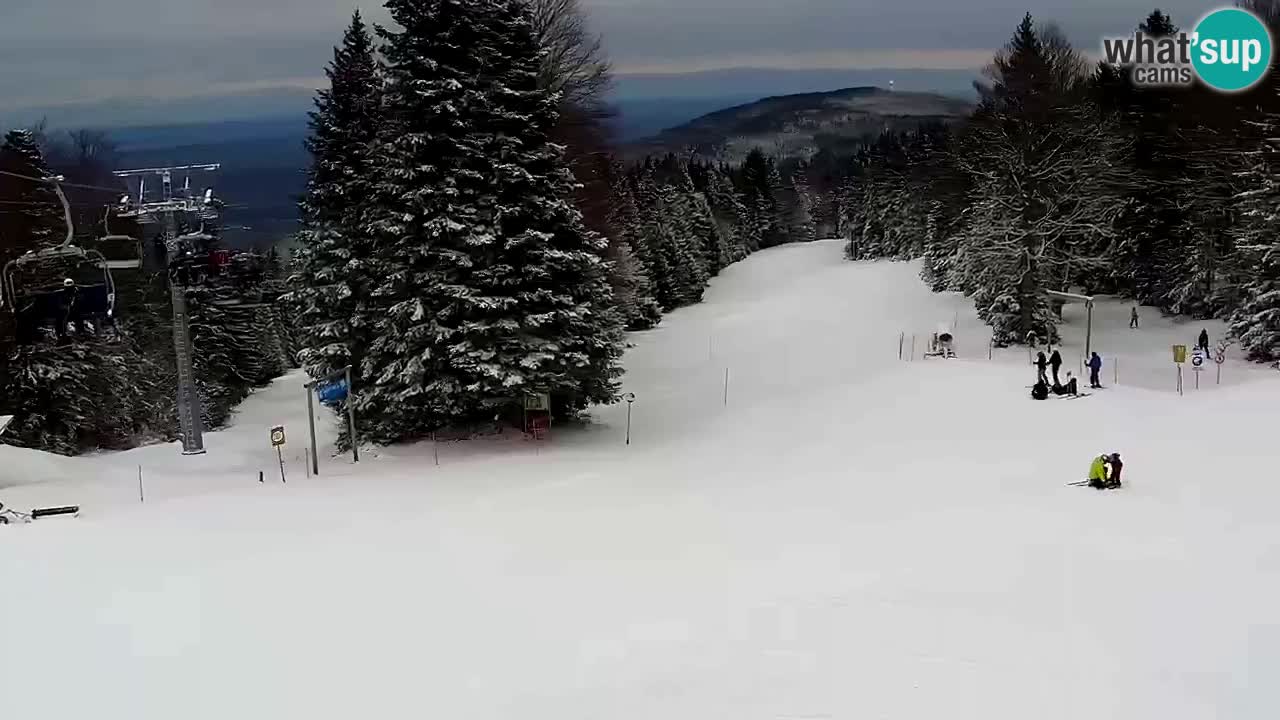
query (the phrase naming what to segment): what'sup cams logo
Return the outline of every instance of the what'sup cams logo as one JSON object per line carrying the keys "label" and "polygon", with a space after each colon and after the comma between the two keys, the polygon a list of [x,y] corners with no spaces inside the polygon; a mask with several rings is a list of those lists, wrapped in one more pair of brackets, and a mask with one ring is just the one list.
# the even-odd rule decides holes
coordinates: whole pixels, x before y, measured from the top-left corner
{"label": "what'sup cams logo", "polygon": [[1228,93],[1246,90],[1260,82],[1270,69],[1273,55],[1272,39],[1266,24],[1251,12],[1236,8],[1222,8],[1211,12],[1201,18],[1191,33],[1181,32],[1167,36],[1154,36],[1138,31],[1132,36],[1103,39],[1103,57],[1107,63],[1130,68],[1135,84],[1145,86],[1191,86],[1197,77],[1209,88]]}

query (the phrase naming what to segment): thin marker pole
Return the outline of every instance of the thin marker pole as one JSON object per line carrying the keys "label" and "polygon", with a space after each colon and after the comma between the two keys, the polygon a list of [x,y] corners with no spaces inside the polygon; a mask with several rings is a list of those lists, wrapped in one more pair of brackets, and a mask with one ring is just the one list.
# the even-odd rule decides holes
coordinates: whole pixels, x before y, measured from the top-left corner
{"label": "thin marker pole", "polygon": [[318,454],[316,450],[316,445],[315,416],[313,402],[313,396],[318,386],[312,382],[304,386],[307,394],[307,402],[309,431],[311,444],[310,451],[312,467],[311,474],[318,476]]}
{"label": "thin marker pole", "polygon": [[350,441],[352,446],[353,462],[359,463],[358,437],[355,417],[351,367],[347,366],[345,373],[345,377],[347,388],[347,394],[346,403],[348,419]]}

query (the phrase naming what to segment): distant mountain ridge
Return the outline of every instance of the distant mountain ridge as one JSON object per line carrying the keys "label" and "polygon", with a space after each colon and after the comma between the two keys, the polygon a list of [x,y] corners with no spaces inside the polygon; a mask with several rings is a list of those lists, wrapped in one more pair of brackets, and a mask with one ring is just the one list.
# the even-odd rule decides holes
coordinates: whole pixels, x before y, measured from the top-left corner
{"label": "distant mountain ridge", "polygon": [[903,92],[874,87],[854,87],[830,91],[774,96],[713,112],[631,144],[627,154],[634,156],[672,152],[693,152],[701,156],[736,163],[757,146],[776,156],[791,157],[810,155],[821,149],[847,149],[866,136],[889,130],[908,129],[927,122],[952,122],[967,115],[972,104],[962,99],[926,92]]}

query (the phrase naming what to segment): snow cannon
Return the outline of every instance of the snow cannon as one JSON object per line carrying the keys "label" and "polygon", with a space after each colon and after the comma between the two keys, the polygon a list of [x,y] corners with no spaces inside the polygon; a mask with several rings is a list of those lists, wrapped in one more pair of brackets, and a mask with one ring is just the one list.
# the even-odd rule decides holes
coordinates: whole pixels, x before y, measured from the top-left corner
{"label": "snow cannon", "polygon": [[954,358],[955,354],[953,347],[953,336],[950,325],[944,323],[939,325],[937,331],[931,335],[929,350],[925,353],[925,357],[931,357]]}

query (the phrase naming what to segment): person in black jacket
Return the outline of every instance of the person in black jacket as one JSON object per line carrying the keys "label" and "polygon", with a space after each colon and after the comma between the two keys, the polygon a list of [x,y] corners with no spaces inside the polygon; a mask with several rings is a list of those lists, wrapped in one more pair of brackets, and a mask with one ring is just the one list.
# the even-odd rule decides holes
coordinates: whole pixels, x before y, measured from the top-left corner
{"label": "person in black jacket", "polygon": [[1051,389],[1055,395],[1070,395],[1074,396],[1079,394],[1077,381],[1069,370],[1066,376],[1068,381],[1064,384],[1059,384],[1055,383]]}
{"label": "person in black jacket", "polygon": [[1209,336],[1206,329],[1202,329],[1198,339],[1198,348],[1202,349],[1203,353],[1207,358],[1210,354],[1209,341]]}
{"label": "person in black jacket", "polygon": [[1035,364],[1038,371],[1038,382],[1048,385],[1047,371],[1048,361],[1043,351],[1040,351]]}
{"label": "person in black jacket", "polygon": [[1121,486],[1121,472],[1123,465],[1119,453],[1112,453],[1108,459],[1111,470],[1106,486],[1109,488],[1117,488]]}
{"label": "person in black jacket", "polygon": [[59,340],[65,342],[67,338],[68,327],[73,325],[77,329],[79,325],[76,319],[78,289],[73,280],[68,278],[63,280],[62,287],[57,292],[57,318],[56,334]]}
{"label": "person in black jacket", "polygon": [[1059,372],[1063,362],[1062,357],[1057,349],[1054,349],[1050,357],[1049,362],[1052,370],[1053,382],[1055,385],[1060,384],[1059,376]]}

